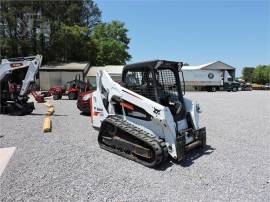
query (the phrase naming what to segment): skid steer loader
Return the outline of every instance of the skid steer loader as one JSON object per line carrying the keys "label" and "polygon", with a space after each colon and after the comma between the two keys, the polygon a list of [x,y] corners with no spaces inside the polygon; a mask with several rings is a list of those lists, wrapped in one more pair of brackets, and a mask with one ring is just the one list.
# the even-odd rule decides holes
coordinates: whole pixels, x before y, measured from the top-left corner
{"label": "skid steer loader", "polygon": [[98,71],[96,76],[97,90],[93,92],[90,102],[92,125],[99,130],[98,141],[100,147],[114,153],[142,164],[148,167],[155,167],[162,164],[170,156],[177,161],[184,160],[185,151],[200,146],[206,146],[206,131],[205,127],[200,128],[199,123],[199,105],[195,103],[183,96],[180,78],[181,73],[182,63],[160,60],[153,61],[131,64],[125,66],[122,73],[122,86],[112,80],[106,71]]}

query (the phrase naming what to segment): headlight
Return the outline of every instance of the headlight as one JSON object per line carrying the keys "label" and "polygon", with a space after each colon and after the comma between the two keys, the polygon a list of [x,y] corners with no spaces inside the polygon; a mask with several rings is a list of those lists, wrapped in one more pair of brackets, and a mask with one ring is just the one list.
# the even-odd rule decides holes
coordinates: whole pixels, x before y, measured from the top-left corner
{"label": "headlight", "polygon": [[90,100],[91,94],[86,94],[88,95],[83,96],[82,100],[85,101],[87,101],[89,98]]}

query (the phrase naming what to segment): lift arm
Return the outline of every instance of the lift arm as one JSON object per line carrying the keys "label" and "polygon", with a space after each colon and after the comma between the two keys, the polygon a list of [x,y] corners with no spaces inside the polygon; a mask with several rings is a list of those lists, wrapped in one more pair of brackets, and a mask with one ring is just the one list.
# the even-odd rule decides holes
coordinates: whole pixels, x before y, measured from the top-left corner
{"label": "lift arm", "polygon": [[[165,107],[147,98],[127,89],[119,85],[118,83],[114,82],[106,71],[98,71],[97,74],[97,91],[99,91],[99,94],[104,98],[102,99],[107,99],[109,103],[111,103],[112,97],[117,97],[132,104],[141,108],[143,105],[143,109],[149,114],[154,117],[158,119],[165,119],[165,112],[167,107]],[[110,113],[110,109],[109,108],[108,113]]]}

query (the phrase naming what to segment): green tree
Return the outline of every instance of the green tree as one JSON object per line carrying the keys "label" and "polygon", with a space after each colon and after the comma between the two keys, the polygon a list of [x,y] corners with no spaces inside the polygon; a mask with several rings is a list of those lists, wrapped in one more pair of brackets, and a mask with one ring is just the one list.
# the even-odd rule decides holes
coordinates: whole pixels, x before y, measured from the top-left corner
{"label": "green tree", "polygon": [[253,78],[253,82],[260,84],[270,83],[270,65],[259,65],[255,68]]}
{"label": "green tree", "polygon": [[248,82],[252,82],[253,78],[253,73],[255,68],[253,67],[244,67],[242,70],[243,79]]}
{"label": "green tree", "polygon": [[[91,0],[61,1],[44,1],[40,0],[24,1],[0,0],[0,57],[15,57],[38,53],[43,54],[45,61],[72,60],[79,58],[76,54],[59,55],[61,54],[65,54],[65,51],[59,51],[58,45],[63,42],[63,38],[59,38],[63,32],[67,34],[66,39],[71,38],[70,33],[75,34],[67,28],[69,27],[75,30],[80,29],[77,27],[72,27],[76,25],[82,28],[81,29],[87,28],[83,35],[88,35],[89,36],[94,26],[100,22],[101,12],[95,3]],[[76,53],[83,52],[83,55],[87,55],[82,51],[85,47],[76,46]],[[70,41],[65,40],[66,46],[69,46]],[[90,56],[85,56],[84,60],[88,59]],[[85,37],[81,40],[85,42]],[[80,40],[78,44],[82,44]]]}
{"label": "green tree", "polygon": [[91,40],[92,40],[96,47],[96,51],[97,55],[95,63],[97,65],[109,65],[107,64],[116,65],[121,65],[126,63],[131,57],[128,52],[129,47],[128,46],[130,40],[127,35],[128,30],[125,28],[124,23],[117,21],[113,21],[110,23],[101,23],[94,27],[93,32],[91,36]]}
{"label": "green tree", "polygon": [[116,21],[109,23],[101,23],[101,12],[95,3],[91,0],[61,1],[46,1],[40,0],[24,1],[0,0],[0,59],[3,57],[16,57],[42,53],[44,62],[51,61],[61,62],[74,61],[84,61],[88,60],[92,65],[119,64],[123,64],[131,58],[127,51],[129,47],[128,46],[130,40],[127,36],[128,31],[125,27],[123,23]]}
{"label": "green tree", "polygon": [[58,62],[59,61],[63,62],[74,61],[95,61],[95,47],[87,33],[88,33],[88,28],[75,25],[70,26],[62,24],[59,29],[55,36],[57,39],[55,42],[55,50],[56,54],[55,56]]}

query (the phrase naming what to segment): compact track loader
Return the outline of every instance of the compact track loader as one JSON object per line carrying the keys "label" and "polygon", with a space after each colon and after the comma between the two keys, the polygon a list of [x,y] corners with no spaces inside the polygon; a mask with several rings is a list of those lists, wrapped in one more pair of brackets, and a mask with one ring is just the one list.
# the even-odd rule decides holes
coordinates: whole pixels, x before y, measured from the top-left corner
{"label": "compact track loader", "polygon": [[90,102],[91,115],[93,127],[99,129],[98,142],[101,148],[109,151],[142,164],[148,167],[154,167],[159,165],[166,161],[170,156],[177,161],[184,160],[185,151],[198,146],[206,146],[206,131],[205,127],[200,128],[199,123],[199,114],[200,110],[199,105],[195,103],[183,96],[181,84],[180,77],[183,78],[183,74],[181,73],[182,63],[160,60],[152,61],[126,65],[123,70],[122,75],[122,86],[112,80],[106,71],[98,71],[96,76],[97,90],[93,92]]}

